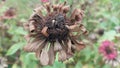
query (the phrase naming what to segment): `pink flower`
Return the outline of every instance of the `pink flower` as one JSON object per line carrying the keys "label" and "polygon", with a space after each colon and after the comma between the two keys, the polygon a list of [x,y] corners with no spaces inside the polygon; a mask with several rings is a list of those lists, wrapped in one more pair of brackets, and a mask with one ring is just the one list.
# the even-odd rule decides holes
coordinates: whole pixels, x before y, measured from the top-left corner
{"label": "pink flower", "polygon": [[49,0],[40,0],[43,2],[49,2]]}
{"label": "pink flower", "polygon": [[114,46],[114,43],[108,40],[104,40],[106,41],[103,41],[99,48],[99,51],[102,55],[103,53],[103,55],[106,59],[111,60],[115,59],[117,56],[117,51]]}

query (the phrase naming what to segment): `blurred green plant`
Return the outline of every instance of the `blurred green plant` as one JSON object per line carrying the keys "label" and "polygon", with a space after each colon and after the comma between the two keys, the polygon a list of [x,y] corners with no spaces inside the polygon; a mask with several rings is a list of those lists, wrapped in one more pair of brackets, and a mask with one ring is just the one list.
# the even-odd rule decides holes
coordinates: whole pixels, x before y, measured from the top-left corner
{"label": "blurred green plant", "polygon": [[[28,33],[24,30],[23,25],[24,23],[28,21],[28,19],[31,14],[33,9],[38,6],[42,4],[40,1],[40,0],[6,0],[3,4],[2,0],[0,0],[0,40],[0,56],[7,57],[8,67],[9,68],[110,68],[110,66],[106,65],[102,60],[102,58],[99,53],[98,51],[98,47],[99,47],[101,41],[108,39],[116,42],[116,43],[120,41],[120,39],[117,39],[116,40],[116,36],[119,38],[120,38],[120,33],[117,33],[114,28],[117,26],[120,26],[120,9],[119,4],[120,6],[120,0],[57,0],[53,0],[50,2],[54,3],[61,3],[65,1],[67,1],[71,6],[71,11],[75,7],[83,9],[85,14],[84,18],[82,22],[90,32],[89,34],[94,33],[98,34],[95,31],[98,29],[103,28],[105,33],[101,36],[98,37],[98,41],[97,39],[96,42],[92,42],[89,38],[88,40],[88,36],[85,36],[84,42],[86,42],[86,48],[80,52],[76,52],[75,56],[73,57],[73,61],[69,60],[66,62],[60,62],[56,61],[52,66],[44,66],[44,67],[40,65],[38,60],[36,58],[34,53],[28,53],[24,52],[22,48],[26,43],[25,38],[24,40],[24,35],[26,35]],[[1,16],[3,16],[5,11],[11,7],[13,7],[17,9],[16,12],[16,18],[10,19],[6,19],[2,20]],[[81,39],[83,36],[80,38]],[[119,46],[119,43],[118,44]]]}

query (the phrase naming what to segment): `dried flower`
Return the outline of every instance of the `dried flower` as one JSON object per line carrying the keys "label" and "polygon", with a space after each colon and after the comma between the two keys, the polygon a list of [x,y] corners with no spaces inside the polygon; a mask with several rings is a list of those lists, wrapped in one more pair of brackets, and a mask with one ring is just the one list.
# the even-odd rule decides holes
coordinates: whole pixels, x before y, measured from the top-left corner
{"label": "dried flower", "polygon": [[115,66],[113,67],[117,66],[120,61],[119,52],[118,52],[116,47],[115,47],[114,43],[108,40],[104,40],[106,41],[103,41],[99,49],[100,53],[103,54],[105,62],[111,65],[111,66]]}
{"label": "dried flower", "polygon": [[15,18],[16,13],[16,9],[12,7],[11,7],[4,13],[3,18],[4,19],[8,19]]}
{"label": "dried flower", "polygon": [[[64,60],[68,59],[73,56],[73,55],[76,50],[79,51],[85,47],[84,43],[83,42],[78,40],[77,38],[80,34],[80,30],[83,34],[86,34],[87,32],[83,25],[79,22],[82,20],[83,15],[83,11],[79,10],[80,9],[75,9],[70,17],[66,17],[68,16],[66,15],[69,11],[69,6],[65,6],[66,2],[64,4],[56,5],[52,5],[51,7],[50,3],[46,3],[45,7],[47,12],[47,13],[44,17],[42,14],[42,8],[40,7],[35,9],[34,12],[30,18],[28,23],[24,25],[26,26],[25,27],[29,32],[29,34],[24,37],[27,39],[28,43],[24,48],[25,51],[31,52],[35,52],[37,57],[40,61],[42,65],[54,64],[52,63],[54,62],[56,53],[58,53],[58,60],[61,61],[66,61]],[[74,35],[75,31],[77,34]],[[53,11],[50,10],[54,9],[53,10]]]}

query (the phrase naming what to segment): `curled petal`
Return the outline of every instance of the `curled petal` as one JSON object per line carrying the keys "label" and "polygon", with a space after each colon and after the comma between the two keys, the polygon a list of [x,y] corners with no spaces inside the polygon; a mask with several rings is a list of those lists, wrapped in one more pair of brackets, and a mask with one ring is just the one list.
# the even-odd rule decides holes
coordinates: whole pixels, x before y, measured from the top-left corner
{"label": "curled petal", "polygon": [[71,21],[72,19],[77,21],[81,21],[81,20],[83,16],[83,11],[78,9],[75,9],[72,13],[71,17]]}
{"label": "curled petal", "polygon": [[45,6],[46,9],[49,14],[51,10],[50,7],[50,3],[46,3]]}
{"label": "curled petal", "polygon": [[59,7],[59,5],[54,5],[52,6],[53,10],[54,11],[58,11]]}
{"label": "curled petal", "polygon": [[35,26],[33,25],[34,21],[30,21],[29,26],[30,33],[31,31],[33,33],[35,30]]}
{"label": "curled petal", "polygon": [[42,13],[41,9],[42,11],[42,7],[39,7],[33,10],[37,15],[39,15],[41,17],[43,17]]}
{"label": "curled petal", "polygon": [[66,25],[66,26],[69,30],[73,30],[80,25],[75,24],[70,26]]}
{"label": "curled petal", "polygon": [[80,28],[83,33],[84,34],[88,34],[88,32],[84,26],[84,24],[83,26],[81,23]]}
{"label": "curled petal", "polygon": [[63,13],[67,13],[70,9],[70,7],[68,6],[64,6],[63,8],[62,6],[62,11]]}
{"label": "curled petal", "polygon": [[46,26],[42,29],[41,33],[45,36],[48,37],[49,35],[47,32],[48,27]]}

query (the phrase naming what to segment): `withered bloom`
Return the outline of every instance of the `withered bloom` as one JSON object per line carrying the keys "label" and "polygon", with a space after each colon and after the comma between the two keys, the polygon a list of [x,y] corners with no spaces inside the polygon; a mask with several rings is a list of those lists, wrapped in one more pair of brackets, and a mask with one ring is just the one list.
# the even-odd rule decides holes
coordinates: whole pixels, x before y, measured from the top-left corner
{"label": "withered bloom", "polygon": [[3,16],[4,19],[10,19],[15,18],[16,14],[16,9],[12,7],[11,7],[7,10],[6,10]]}
{"label": "withered bloom", "polygon": [[73,56],[73,55],[76,50],[78,51],[84,48],[85,46],[82,41],[79,41],[78,38],[82,31],[82,34],[86,34],[87,32],[83,25],[79,22],[82,20],[83,15],[83,11],[79,10],[80,9],[75,9],[72,13],[70,17],[67,16],[67,14],[69,11],[69,6],[65,6],[66,2],[64,4],[56,5],[52,5],[51,7],[50,3],[48,3],[45,5],[44,6],[46,9],[47,13],[44,17],[42,14],[42,10],[41,7],[35,9],[34,12],[30,18],[28,23],[24,25],[26,26],[25,27],[29,32],[30,33],[26,36],[24,37],[27,39],[28,43],[24,48],[25,51],[31,52],[35,52],[35,53],[37,57],[40,61],[42,65],[44,65],[53,64],[53,63],[55,59],[56,54],[58,54],[59,61],[66,61],[64,60],[68,59]]}

